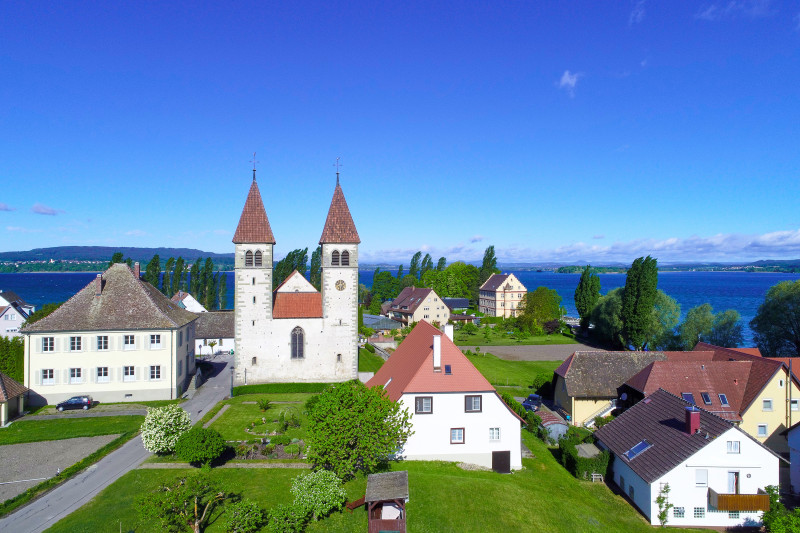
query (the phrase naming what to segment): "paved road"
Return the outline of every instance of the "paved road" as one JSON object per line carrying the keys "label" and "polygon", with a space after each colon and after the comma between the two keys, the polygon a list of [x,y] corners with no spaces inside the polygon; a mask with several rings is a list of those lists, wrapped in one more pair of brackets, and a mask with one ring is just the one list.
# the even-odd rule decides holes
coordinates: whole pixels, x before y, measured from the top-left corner
{"label": "paved road", "polygon": [[[524,345],[502,346],[481,346],[481,353],[490,353],[502,359],[514,361],[562,361],[571,355],[576,351],[583,350],[601,350],[584,344],[555,344],[553,345]],[[475,346],[458,346],[463,351],[470,350],[475,351]]]}
{"label": "paved road", "polygon": [[[37,533],[43,531],[82,506],[125,473],[137,467],[152,454],[143,448],[141,437],[137,436],[117,450],[79,474],[33,502],[16,511],[0,521],[0,532],[27,533]],[[227,365],[231,358],[214,363],[216,373],[199,389],[191,400],[180,405],[190,413],[193,422],[197,421],[213,406],[230,393],[230,372]]]}

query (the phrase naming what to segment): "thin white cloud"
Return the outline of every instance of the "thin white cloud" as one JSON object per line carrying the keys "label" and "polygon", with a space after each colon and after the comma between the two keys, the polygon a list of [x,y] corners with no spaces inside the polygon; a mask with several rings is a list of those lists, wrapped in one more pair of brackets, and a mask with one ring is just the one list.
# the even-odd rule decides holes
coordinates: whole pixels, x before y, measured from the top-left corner
{"label": "thin white cloud", "polygon": [[771,0],[732,0],[725,2],[715,2],[701,7],[699,11],[694,15],[696,19],[711,21],[715,21],[724,19],[744,17],[745,18],[759,18],[769,16],[775,12],[771,9]]}
{"label": "thin white cloud", "polygon": [[485,238],[481,235],[475,235],[469,239],[470,243],[474,243],[482,241]]}
{"label": "thin white cloud", "polygon": [[593,235],[592,239],[598,240],[606,238],[605,237],[605,235],[601,234],[597,234],[599,235]]}
{"label": "thin white cloud", "polygon": [[629,16],[629,20],[628,22],[629,26],[636,24],[641,23],[645,16],[645,6],[644,8],[645,0],[638,0],[635,5]]}
{"label": "thin white cloud", "polygon": [[6,230],[9,232],[28,233],[38,233],[42,231],[41,229],[33,229],[16,226],[6,226]]}
{"label": "thin white cloud", "polygon": [[54,216],[64,212],[65,211],[57,209],[38,203],[36,203],[31,209],[32,212],[36,214],[51,216]]}
{"label": "thin white cloud", "polygon": [[584,75],[581,73],[572,73],[568,70],[565,70],[557,85],[559,89],[563,89],[571,96],[569,97],[574,97],[575,89],[579,80]]}
{"label": "thin white cloud", "polygon": [[215,235],[229,235],[230,233],[230,231],[226,230],[218,229],[211,232]]}
{"label": "thin white cloud", "polygon": [[4,203],[0,203],[0,211],[8,212],[13,211],[17,210],[16,209]]}
{"label": "thin white cloud", "polygon": [[140,237],[145,236],[148,234],[144,231],[139,229],[134,229],[126,232],[125,233],[126,236],[131,236]]}

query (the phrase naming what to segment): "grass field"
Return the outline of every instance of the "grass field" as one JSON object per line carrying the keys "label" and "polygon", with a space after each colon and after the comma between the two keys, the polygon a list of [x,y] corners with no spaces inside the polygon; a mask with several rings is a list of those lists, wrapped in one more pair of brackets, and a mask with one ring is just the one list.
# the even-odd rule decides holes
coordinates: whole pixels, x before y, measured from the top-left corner
{"label": "grass field", "polygon": [[383,364],[384,362],[383,358],[363,348],[359,348],[359,359],[358,368],[359,372],[377,372]]}
{"label": "grass field", "polygon": [[78,437],[89,437],[101,435],[118,434],[138,430],[144,420],[144,416],[110,416],[106,417],[66,418],[51,420],[42,420],[18,421],[5,428],[0,428],[0,445],[68,439]]}
{"label": "grass field", "polygon": [[547,376],[548,382],[552,377],[554,370],[560,365],[562,361],[509,361],[501,359],[489,353],[480,355],[467,355],[467,357],[492,385],[498,388],[499,392],[507,391],[517,396],[526,396],[535,391],[529,388],[533,382],[542,376]]}
{"label": "grass field", "polygon": [[476,334],[472,335],[465,334],[462,328],[455,332],[454,340],[457,345],[501,346],[534,345],[572,344],[577,342],[573,336],[557,334],[538,336],[528,336],[520,340],[514,338],[504,330],[499,327],[489,328],[489,338],[487,339],[484,333],[486,326],[480,328]]}
{"label": "grass field", "polygon": [[[259,420],[264,417],[270,422],[277,419],[281,411],[294,412],[301,418],[301,428],[288,428],[285,434],[290,437],[302,439],[305,435],[305,428],[307,424],[307,418],[304,414],[304,403],[313,394],[305,393],[283,393],[279,394],[257,394],[237,396],[231,399],[226,400],[222,403],[231,405],[222,416],[213,423],[210,427],[220,432],[225,440],[250,440],[260,436],[243,431],[251,422]],[[262,413],[257,404],[250,404],[244,402],[256,402],[263,398],[268,399],[273,403],[268,411]],[[276,424],[269,423],[256,427],[263,434],[267,431],[275,431]]]}
{"label": "grass field", "polygon": [[[409,470],[410,500],[407,506],[408,530],[419,533],[508,531],[513,532],[525,531],[623,533],[652,532],[653,528],[621,497],[615,495],[604,485],[576,480],[557,463],[547,447],[524,431],[524,439],[536,458],[523,460],[524,470],[508,475],[482,471],[464,471],[452,464],[435,462],[407,462],[394,465],[395,470]],[[76,512],[62,520],[47,531],[64,533],[134,531],[141,533],[161,531],[158,524],[142,522],[137,515],[137,501],[140,495],[157,487],[160,483],[186,475],[186,471],[164,470],[135,470],[125,475]],[[211,472],[227,489],[254,500],[267,509],[279,504],[291,502],[290,481],[303,472],[289,469],[216,469]],[[342,533],[366,530],[366,512],[361,508],[351,513],[344,511],[312,525],[307,531]],[[363,496],[366,483],[362,477],[345,485],[350,500]],[[210,533],[224,531],[224,518],[217,510],[208,529]]]}

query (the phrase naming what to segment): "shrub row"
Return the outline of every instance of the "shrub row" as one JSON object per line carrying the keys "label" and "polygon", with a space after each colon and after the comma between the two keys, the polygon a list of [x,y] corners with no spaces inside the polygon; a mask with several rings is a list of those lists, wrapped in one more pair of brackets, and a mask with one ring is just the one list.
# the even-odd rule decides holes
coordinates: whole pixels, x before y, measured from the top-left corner
{"label": "shrub row", "polygon": [[610,455],[608,451],[603,451],[597,456],[593,458],[579,457],[577,450],[577,445],[586,442],[594,443],[594,438],[591,432],[583,428],[572,426],[567,432],[566,436],[559,441],[559,447],[561,454],[561,463],[574,477],[581,479],[591,479],[591,473],[597,473],[602,474],[605,478],[610,459]]}
{"label": "shrub row", "polygon": [[371,344],[367,343],[364,347],[366,350],[374,354],[375,352],[375,347]]}
{"label": "shrub row", "polygon": [[269,383],[267,384],[259,384],[238,386],[233,388],[233,397],[237,396],[249,394],[280,393],[320,393],[330,385],[326,383]]}
{"label": "shrub row", "polygon": [[533,412],[527,410],[512,396],[507,392],[502,392],[501,396],[504,402],[516,413],[524,420],[527,427],[527,430],[540,440],[547,442],[549,434],[542,424],[541,418]]}

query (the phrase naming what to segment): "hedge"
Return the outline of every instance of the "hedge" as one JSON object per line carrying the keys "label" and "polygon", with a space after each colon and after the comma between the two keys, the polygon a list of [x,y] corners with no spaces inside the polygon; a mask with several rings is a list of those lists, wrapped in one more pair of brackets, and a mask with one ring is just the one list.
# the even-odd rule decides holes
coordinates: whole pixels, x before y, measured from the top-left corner
{"label": "hedge", "polygon": [[595,439],[592,433],[584,428],[576,427],[570,427],[565,437],[559,440],[559,449],[561,453],[561,463],[574,477],[581,479],[591,479],[592,472],[602,474],[605,478],[610,459],[610,455],[608,451],[603,451],[597,456],[593,458],[586,458],[578,456],[577,445],[585,442],[589,442],[593,443]]}
{"label": "hedge", "polygon": [[325,390],[331,384],[327,383],[269,383],[265,384],[259,384],[238,386],[233,388],[233,397],[237,396],[251,394],[280,393],[319,393]]}
{"label": "hedge", "polygon": [[501,395],[502,400],[518,415],[524,420],[528,431],[541,440],[546,442],[549,437],[547,430],[543,427],[541,418],[533,412],[527,410],[512,396],[507,392],[502,392]]}

